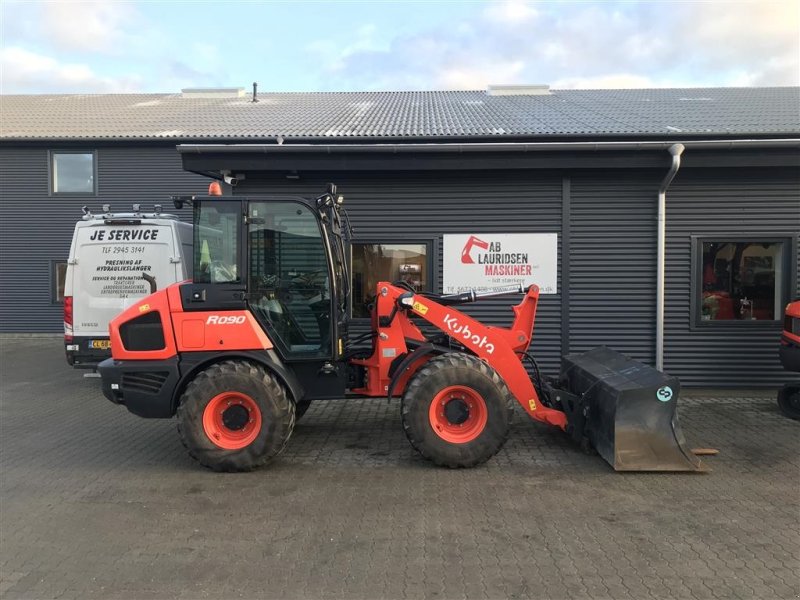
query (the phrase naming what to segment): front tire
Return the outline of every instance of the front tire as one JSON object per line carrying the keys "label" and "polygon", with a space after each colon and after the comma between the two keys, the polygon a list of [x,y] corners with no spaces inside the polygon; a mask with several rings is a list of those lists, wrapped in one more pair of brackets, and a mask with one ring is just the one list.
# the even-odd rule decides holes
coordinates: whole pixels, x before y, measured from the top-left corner
{"label": "front tire", "polygon": [[778,392],[778,404],[781,410],[786,417],[796,420],[800,420],[800,384],[787,384]]}
{"label": "front tire", "polygon": [[179,436],[190,455],[202,465],[216,471],[225,472],[249,471],[266,464],[283,450],[292,432],[295,421],[295,407],[282,384],[268,371],[262,367],[245,361],[230,360],[210,366],[196,375],[184,390],[177,412]]}
{"label": "front tire", "polygon": [[402,421],[408,440],[417,451],[437,465],[453,468],[473,467],[486,461],[498,452],[507,439],[513,412],[513,397],[502,379],[494,369],[476,357],[461,353],[448,353],[430,360],[410,381],[401,401]]}

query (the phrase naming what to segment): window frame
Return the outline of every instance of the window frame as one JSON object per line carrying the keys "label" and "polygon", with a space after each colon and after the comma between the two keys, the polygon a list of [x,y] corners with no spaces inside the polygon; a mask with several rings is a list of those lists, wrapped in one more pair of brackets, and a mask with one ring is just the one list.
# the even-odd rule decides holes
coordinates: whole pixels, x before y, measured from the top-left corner
{"label": "window frame", "polygon": [[[98,154],[97,150],[74,149],[50,149],[48,152],[48,195],[62,197],[75,197],[98,196]],[[56,191],[55,170],[54,166],[55,156],[59,154],[92,154],[93,188],[91,192],[70,192]]]}
{"label": "window frame", "polygon": [[63,264],[65,268],[64,271],[65,282],[64,290],[66,287],[66,275],[69,264],[67,259],[52,259],[49,261],[50,269],[50,287],[51,305],[63,305],[63,295],[61,299],[58,298],[58,265]]}
{"label": "window frame", "polygon": [[[690,329],[702,331],[708,328],[765,328],[772,329],[783,322],[782,309],[790,299],[797,285],[796,272],[792,267],[796,261],[797,235],[755,234],[700,234],[691,236]],[[783,247],[781,264],[776,266],[776,274],[784,278],[781,291],[782,296],[778,302],[779,309],[773,320],[702,320],[701,315],[702,308],[700,298],[702,290],[703,267],[702,260],[703,255],[702,246],[705,242],[726,243],[757,242],[762,243],[781,243]]]}
{"label": "window frame", "polygon": [[426,266],[430,282],[428,291],[436,293],[439,286],[439,243],[440,237],[436,236],[409,238],[377,238],[373,237],[365,238],[359,238],[350,242],[348,256],[348,270],[350,277],[350,296],[348,300],[348,315],[351,321],[356,323],[369,321],[369,317],[359,317],[353,316],[353,292],[354,287],[353,248],[357,245],[426,245]]}

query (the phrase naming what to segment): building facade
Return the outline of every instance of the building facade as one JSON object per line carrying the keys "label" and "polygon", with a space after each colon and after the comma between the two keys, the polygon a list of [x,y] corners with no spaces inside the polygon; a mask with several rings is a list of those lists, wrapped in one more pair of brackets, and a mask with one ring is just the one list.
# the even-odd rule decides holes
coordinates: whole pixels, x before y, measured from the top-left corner
{"label": "building facade", "polygon": [[[652,365],[657,359],[658,192],[671,166],[669,146],[684,143],[679,170],[666,192],[664,368],[688,386],[774,387],[788,379],[776,357],[784,303],[800,294],[800,126],[781,116],[798,91],[767,91],[758,98],[775,102],[748,131],[452,134],[459,114],[451,108],[473,106],[474,94],[444,103],[454,121],[441,134],[432,133],[424,115],[417,120],[422,133],[391,136],[379,131],[379,120],[359,98],[354,117],[336,116],[337,131],[329,123],[313,125],[326,135],[267,136],[257,119],[249,124],[260,135],[218,131],[209,122],[201,125],[208,135],[177,131],[166,139],[122,135],[80,138],[58,131],[59,123],[51,123],[51,133],[21,136],[18,131],[4,131],[0,142],[0,328],[4,332],[58,332],[61,327],[58,276],[82,205],[128,210],[133,203],[163,205],[171,213],[167,196],[203,193],[211,177],[239,180],[225,193],[316,196],[335,181],[344,199],[356,235],[352,251],[353,317],[357,330],[369,300],[369,289],[376,278],[405,278],[417,287],[439,293],[450,284],[461,258],[462,236],[477,236],[481,241],[527,239],[537,245],[543,234],[556,237],[553,258],[544,265],[555,285],[542,296],[532,347],[546,372],[557,371],[560,355],[605,344]],[[480,301],[465,310],[490,323],[507,323],[513,298]],[[626,108],[598,93],[597,104],[580,95],[571,112],[557,104],[560,112],[578,120],[606,101],[609,119]],[[510,116],[554,108],[551,97],[511,97]],[[443,103],[423,98],[421,108],[390,94],[372,101],[385,104],[382,114],[438,107]],[[225,116],[220,100],[204,100],[201,108],[206,122],[215,110]],[[651,94],[654,98],[686,98],[687,90]],[[460,117],[464,128],[474,127],[477,116]],[[713,97],[713,90],[692,97]]]}

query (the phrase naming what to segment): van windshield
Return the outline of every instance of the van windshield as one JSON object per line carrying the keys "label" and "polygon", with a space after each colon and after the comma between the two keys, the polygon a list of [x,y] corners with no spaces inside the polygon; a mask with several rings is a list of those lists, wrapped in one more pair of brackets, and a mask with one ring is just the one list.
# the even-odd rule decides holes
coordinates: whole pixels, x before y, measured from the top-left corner
{"label": "van windshield", "polygon": [[223,202],[215,203],[205,202],[195,206],[194,213],[194,271],[193,282],[198,283],[240,283],[241,279],[238,268],[240,229],[242,221],[240,204],[236,202]]}

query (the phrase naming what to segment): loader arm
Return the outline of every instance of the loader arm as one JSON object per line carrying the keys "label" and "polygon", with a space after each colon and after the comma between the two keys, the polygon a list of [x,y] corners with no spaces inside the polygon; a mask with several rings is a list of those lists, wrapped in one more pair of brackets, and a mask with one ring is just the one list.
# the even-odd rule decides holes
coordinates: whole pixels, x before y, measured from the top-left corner
{"label": "loader arm", "polygon": [[[407,353],[406,339],[423,342],[425,338],[410,318],[412,314],[424,320],[462,345],[488,364],[502,377],[512,394],[527,413],[534,419],[565,429],[567,424],[565,413],[543,405],[519,355],[527,350],[531,340],[539,293],[538,286],[531,286],[520,303],[513,308],[515,317],[510,328],[487,326],[451,306],[443,305],[433,299],[381,281],[378,285],[377,301],[373,319],[378,333],[371,358],[351,361],[368,369],[367,384],[364,388],[352,391],[369,395],[386,395],[389,386],[388,362]],[[421,363],[412,363],[408,368],[416,368]]]}

